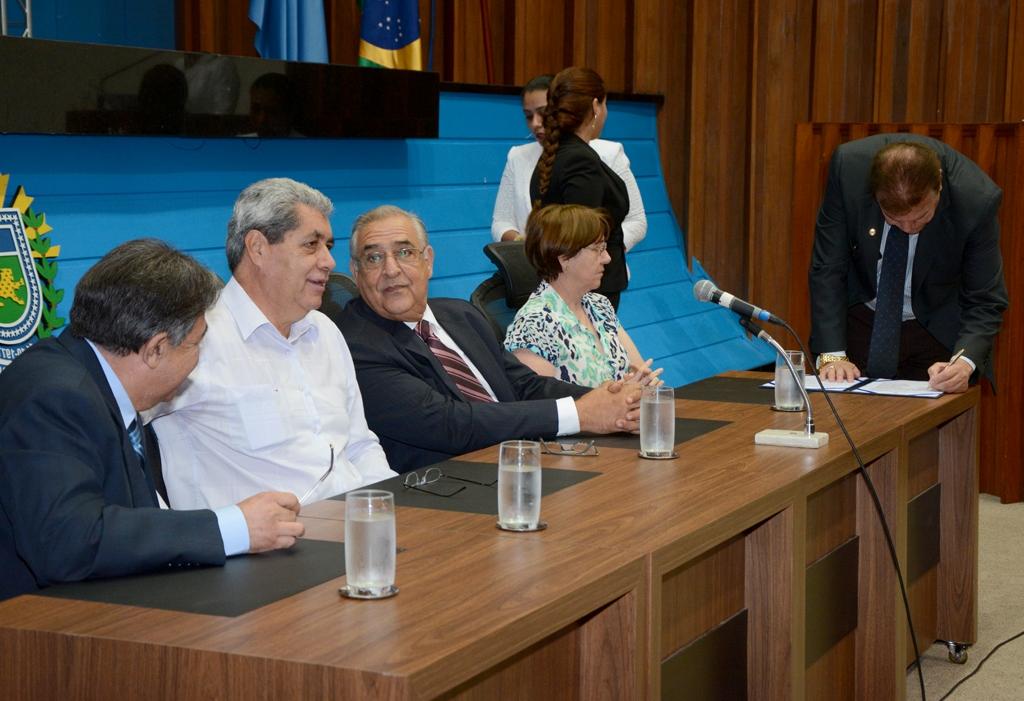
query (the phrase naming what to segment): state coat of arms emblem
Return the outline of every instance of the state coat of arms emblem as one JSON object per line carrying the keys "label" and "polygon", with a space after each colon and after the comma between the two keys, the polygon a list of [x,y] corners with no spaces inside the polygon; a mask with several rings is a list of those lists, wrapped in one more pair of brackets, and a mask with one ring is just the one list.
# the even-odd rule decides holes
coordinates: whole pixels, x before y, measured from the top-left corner
{"label": "state coat of arms emblem", "polygon": [[63,297],[63,290],[55,289],[56,260],[60,247],[51,245],[49,234],[53,229],[46,223],[44,214],[31,210],[32,199],[19,187],[10,205],[2,206],[6,200],[6,188],[9,176],[0,174],[0,371],[38,339],[51,335],[52,331],[64,325],[64,320],[57,316],[56,308]]}

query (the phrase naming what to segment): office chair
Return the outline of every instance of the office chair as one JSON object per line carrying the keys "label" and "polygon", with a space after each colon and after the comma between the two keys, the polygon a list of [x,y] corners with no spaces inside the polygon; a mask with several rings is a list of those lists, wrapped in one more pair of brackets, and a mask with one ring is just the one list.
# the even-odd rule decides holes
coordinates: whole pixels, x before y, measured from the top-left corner
{"label": "office chair", "polygon": [[503,343],[506,331],[514,318],[516,312],[526,301],[539,284],[539,277],[527,258],[521,241],[490,243],[484,246],[484,252],[498,268],[498,272],[482,282],[472,293],[470,300],[489,320],[499,343]]}
{"label": "office chair", "polygon": [[348,275],[341,273],[330,273],[323,296],[320,311],[326,315],[337,325],[341,313],[348,302],[352,299],[359,296],[358,288],[354,280]]}
{"label": "office chair", "polygon": [[504,241],[490,243],[484,246],[484,253],[495,264],[504,282],[508,306],[515,311],[526,302],[530,295],[538,286],[540,282],[540,278],[526,256],[523,241]]}
{"label": "office chair", "polygon": [[470,301],[488,320],[500,345],[503,343],[507,328],[512,323],[517,309],[508,307],[505,284],[499,272],[494,274],[479,284],[471,294]]}

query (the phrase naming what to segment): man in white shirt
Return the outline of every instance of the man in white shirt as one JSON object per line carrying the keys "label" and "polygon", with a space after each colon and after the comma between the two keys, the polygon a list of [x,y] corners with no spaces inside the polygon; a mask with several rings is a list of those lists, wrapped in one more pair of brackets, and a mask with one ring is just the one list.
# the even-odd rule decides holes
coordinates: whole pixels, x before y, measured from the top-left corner
{"label": "man in white shirt", "polygon": [[[522,93],[522,109],[527,126],[534,137],[534,141],[511,148],[508,153],[506,165],[502,175],[493,211],[491,229],[493,241],[507,241],[524,237],[527,218],[532,208],[530,197],[530,181],[542,152],[541,141],[545,133],[540,110],[547,104],[547,91],[552,79],[551,75],[543,75],[532,79],[524,87]],[[647,221],[640,191],[621,143],[599,139],[594,139],[588,142],[604,162],[621,177],[626,186],[629,198],[629,211],[622,224],[624,249],[628,252],[646,236]]]}
{"label": "man in white shirt", "polygon": [[368,429],[348,347],[336,326],[317,310],[334,262],[331,252],[334,240],[328,217],[334,209],[329,199],[315,189],[287,178],[262,180],[246,188],[237,199],[229,225],[226,249],[232,276],[212,309],[206,315],[208,329],[200,361],[180,395],[150,411],[160,444],[169,499],[174,508],[195,508],[236,502],[241,497],[270,488],[295,492],[305,504],[394,476],[376,436]]}

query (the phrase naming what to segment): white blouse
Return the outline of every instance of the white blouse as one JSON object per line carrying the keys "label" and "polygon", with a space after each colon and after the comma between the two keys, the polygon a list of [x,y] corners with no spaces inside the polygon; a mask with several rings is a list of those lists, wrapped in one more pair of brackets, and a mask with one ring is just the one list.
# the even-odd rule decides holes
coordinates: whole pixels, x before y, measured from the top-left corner
{"label": "white blouse", "polygon": [[[491,229],[493,241],[500,241],[503,233],[509,229],[524,233],[527,219],[532,208],[530,197],[530,182],[543,148],[537,141],[510,148],[500,183],[493,212]],[[621,177],[626,184],[630,205],[629,211],[622,225],[625,251],[629,250],[645,237],[647,229],[647,221],[640,192],[621,143],[596,139],[588,142],[605,163]]]}

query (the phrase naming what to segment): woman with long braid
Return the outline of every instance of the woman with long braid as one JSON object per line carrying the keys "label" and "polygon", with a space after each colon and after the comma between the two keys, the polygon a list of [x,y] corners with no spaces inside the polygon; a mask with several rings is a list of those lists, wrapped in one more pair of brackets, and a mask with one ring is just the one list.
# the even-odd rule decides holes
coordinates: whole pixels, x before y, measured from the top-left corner
{"label": "woman with long braid", "polygon": [[604,210],[610,225],[607,241],[607,251],[610,258],[597,291],[608,298],[617,310],[620,292],[628,285],[623,238],[622,223],[629,211],[629,198],[625,183],[599,156],[587,143],[599,137],[607,116],[606,92],[603,80],[596,72],[588,68],[570,67],[557,74],[549,87],[547,104],[544,110],[544,130],[543,151],[531,181],[530,190],[535,209],[551,204],[579,204]]}

